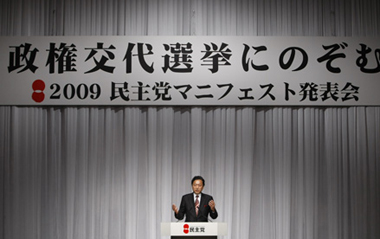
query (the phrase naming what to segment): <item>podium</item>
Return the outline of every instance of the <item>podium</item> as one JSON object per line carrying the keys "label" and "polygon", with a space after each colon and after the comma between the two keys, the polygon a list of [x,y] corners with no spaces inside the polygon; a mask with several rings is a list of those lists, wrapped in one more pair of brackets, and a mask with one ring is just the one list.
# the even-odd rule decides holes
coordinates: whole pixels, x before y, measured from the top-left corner
{"label": "podium", "polygon": [[161,236],[169,236],[173,239],[216,239],[220,236],[227,235],[227,223],[203,222],[177,222],[173,223],[161,223]]}

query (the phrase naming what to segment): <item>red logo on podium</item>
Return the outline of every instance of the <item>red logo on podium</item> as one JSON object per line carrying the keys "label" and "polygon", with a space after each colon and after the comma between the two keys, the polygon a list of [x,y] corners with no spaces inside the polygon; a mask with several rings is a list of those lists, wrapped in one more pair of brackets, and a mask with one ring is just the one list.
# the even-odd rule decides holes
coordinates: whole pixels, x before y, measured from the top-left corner
{"label": "red logo on podium", "polygon": [[186,224],[183,226],[184,230],[183,232],[186,234],[190,233],[189,232],[189,226],[190,225]]}

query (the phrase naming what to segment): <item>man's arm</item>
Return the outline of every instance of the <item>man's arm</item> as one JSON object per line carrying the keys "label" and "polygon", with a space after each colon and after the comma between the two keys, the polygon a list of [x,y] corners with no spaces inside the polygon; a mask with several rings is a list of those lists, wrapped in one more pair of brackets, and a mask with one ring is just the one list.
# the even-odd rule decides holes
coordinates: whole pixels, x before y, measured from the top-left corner
{"label": "man's arm", "polygon": [[173,210],[175,214],[178,214],[178,209],[174,203],[172,206],[172,210]]}
{"label": "man's arm", "polygon": [[217,209],[216,211],[215,203],[212,197],[211,198],[211,199],[208,204],[209,205],[211,210],[210,215],[210,216],[212,219],[216,219],[218,216]]}
{"label": "man's arm", "polygon": [[172,210],[173,208],[175,218],[179,220],[182,220],[183,219],[186,212],[185,201],[183,196],[182,198],[179,210],[178,209],[174,203],[172,206]]}

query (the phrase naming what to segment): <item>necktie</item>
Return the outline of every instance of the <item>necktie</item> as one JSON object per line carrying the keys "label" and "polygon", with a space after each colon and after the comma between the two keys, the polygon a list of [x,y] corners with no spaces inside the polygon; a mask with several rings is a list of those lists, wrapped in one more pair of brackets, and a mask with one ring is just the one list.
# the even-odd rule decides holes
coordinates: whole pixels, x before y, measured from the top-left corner
{"label": "necktie", "polygon": [[199,208],[199,199],[198,201],[199,196],[197,194],[195,204],[196,213],[196,216],[198,216]]}

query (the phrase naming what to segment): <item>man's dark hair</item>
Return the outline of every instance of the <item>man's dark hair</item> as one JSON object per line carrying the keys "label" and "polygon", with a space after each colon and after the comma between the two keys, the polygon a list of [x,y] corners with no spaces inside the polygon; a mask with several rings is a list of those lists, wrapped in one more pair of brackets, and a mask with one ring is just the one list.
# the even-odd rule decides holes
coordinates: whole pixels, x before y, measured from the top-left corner
{"label": "man's dark hair", "polygon": [[203,177],[201,176],[197,176],[193,177],[193,178],[191,182],[191,185],[193,185],[193,182],[196,180],[202,180],[203,184],[204,187],[205,185],[205,181]]}

